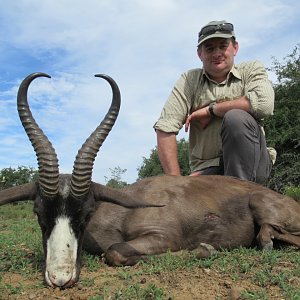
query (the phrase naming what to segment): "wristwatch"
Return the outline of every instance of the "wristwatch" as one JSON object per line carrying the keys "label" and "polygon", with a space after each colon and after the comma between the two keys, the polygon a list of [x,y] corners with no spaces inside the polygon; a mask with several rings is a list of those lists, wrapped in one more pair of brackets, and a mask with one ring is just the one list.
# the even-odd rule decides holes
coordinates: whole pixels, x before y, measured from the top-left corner
{"label": "wristwatch", "polygon": [[209,104],[209,111],[211,115],[212,116],[216,117],[216,115],[214,113],[213,109],[213,105],[217,103],[215,102],[213,102]]}

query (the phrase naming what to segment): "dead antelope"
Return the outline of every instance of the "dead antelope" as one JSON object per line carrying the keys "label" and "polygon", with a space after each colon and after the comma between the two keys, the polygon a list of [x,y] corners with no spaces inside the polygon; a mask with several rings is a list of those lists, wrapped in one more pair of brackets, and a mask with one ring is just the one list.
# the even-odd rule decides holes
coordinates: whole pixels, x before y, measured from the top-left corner
{"label": "dead antelope", "polygon": [[39,166],[39,182],[27,184],[0,191],[0,205],[30,199],[34,200],[34,211],[37,215],[42,232],[45,257],[44,277],[49,286],[68,287],[73,285],[78,279],[80,271],[80,259],[82,248],[93,254],[105,253],[107,263],[114,266],[132,265],[150,255],[162,254],[169,250],[173,252],[185,249],[196,252],[198,258],[208,257],[215,249],[257,245],[267,250],[272,249],[273,244],[272,240],[276,239],[300,246],[300,207],[294,200],[259,185],[233,178],[221,176],[184,177],[163,175],[141,180],[119,191],[91,181],[93,165],[96,155],[115,122],[120,108],[120,92],[114,80],[105,75],[96,75],[107,80],[112,87],[113,97],[110,109],[102,122],[81,147],[75,160],[72,175],[59,175],[57,155],[51,143],[36,123],[30,111],[27,100],[27,91],[30,84],[35,78],[43,76],[51,77],[43,73],[35,73],[30,75],[21,83],[17,97],[19,116],[36,153]]}

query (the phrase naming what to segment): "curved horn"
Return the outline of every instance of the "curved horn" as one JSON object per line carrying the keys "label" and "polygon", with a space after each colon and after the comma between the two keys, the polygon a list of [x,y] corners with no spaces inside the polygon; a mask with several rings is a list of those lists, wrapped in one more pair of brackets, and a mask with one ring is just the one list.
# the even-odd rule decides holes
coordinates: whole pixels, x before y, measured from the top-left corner
{"label": "curved horn", "polygon": [[50,76],[44,73],[37,72],[39,73],[34,73],[26,77],[22,82],[19,88],[17,98],[17,105],[19,116],[21,120],[23,126],[27,134],[36,153],[39,167],[39,178],[40,188],[42,195],[49,198],[53,198],[57,194],[58,190],[58,179],[59,173],[57,156],[53,147],[51,143],[43,132],[39,127],[32,115],[28,104],[27,97],[28,89],[30,84],[35,78],[42,77],[46,77],[51,78]]}
{"label": "curved horn", "polygon": [[71,182],[71,188],[70,190],[73,196],[77,198],[81,198],[85,196],[89,190],[91,180],[94,161],[99,150],[107,136],[111,130],[117,118],[119,112],[121,99],[120,92],[118,86],[114,80],[110,77],[106,75],[101,74],[97,74],[96,77],[101,77],[108,81],[111,86],[113,94],[112,104],[111,105],[108,112],[102,122],[90,136],[82,146],[77,155],[74,164]]}

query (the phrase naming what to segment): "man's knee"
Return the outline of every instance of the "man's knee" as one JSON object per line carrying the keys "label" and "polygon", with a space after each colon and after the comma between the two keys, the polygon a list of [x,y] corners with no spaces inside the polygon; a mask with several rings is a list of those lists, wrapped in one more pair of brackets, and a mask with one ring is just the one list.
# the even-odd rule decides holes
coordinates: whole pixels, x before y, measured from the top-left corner
{"label": "man's knee", "polygon": [[253,118],[250,114],[240,109],[235,109],[228,111],[225,115],[223,121],[223,126],[236,128],[237,125],[241,125],[248,121],[249,117]]}
{"label": "man's knee", "polygon": [[227,112],[224,117],[222,125],[221,134],[222,136],[226,133],[238,137],[240,134],[244,136],[247,131],[254,132],[258,133],[260,129],[257,123],[253,117],[253,116],[248,113],[245,111],[238,109],[234,109]]}

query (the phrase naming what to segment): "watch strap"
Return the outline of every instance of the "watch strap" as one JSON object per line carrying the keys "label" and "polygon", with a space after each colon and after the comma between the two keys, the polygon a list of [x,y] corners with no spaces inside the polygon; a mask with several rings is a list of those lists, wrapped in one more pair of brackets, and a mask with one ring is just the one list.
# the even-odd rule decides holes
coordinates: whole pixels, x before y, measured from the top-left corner
{"label": "watch strap", "polygon": [[212,116],[216,117],[216,115],[214,113],[213,109],[213,105],[217,103],[215,102],[213,102],[209,104],[209,111],[211,115]]}

